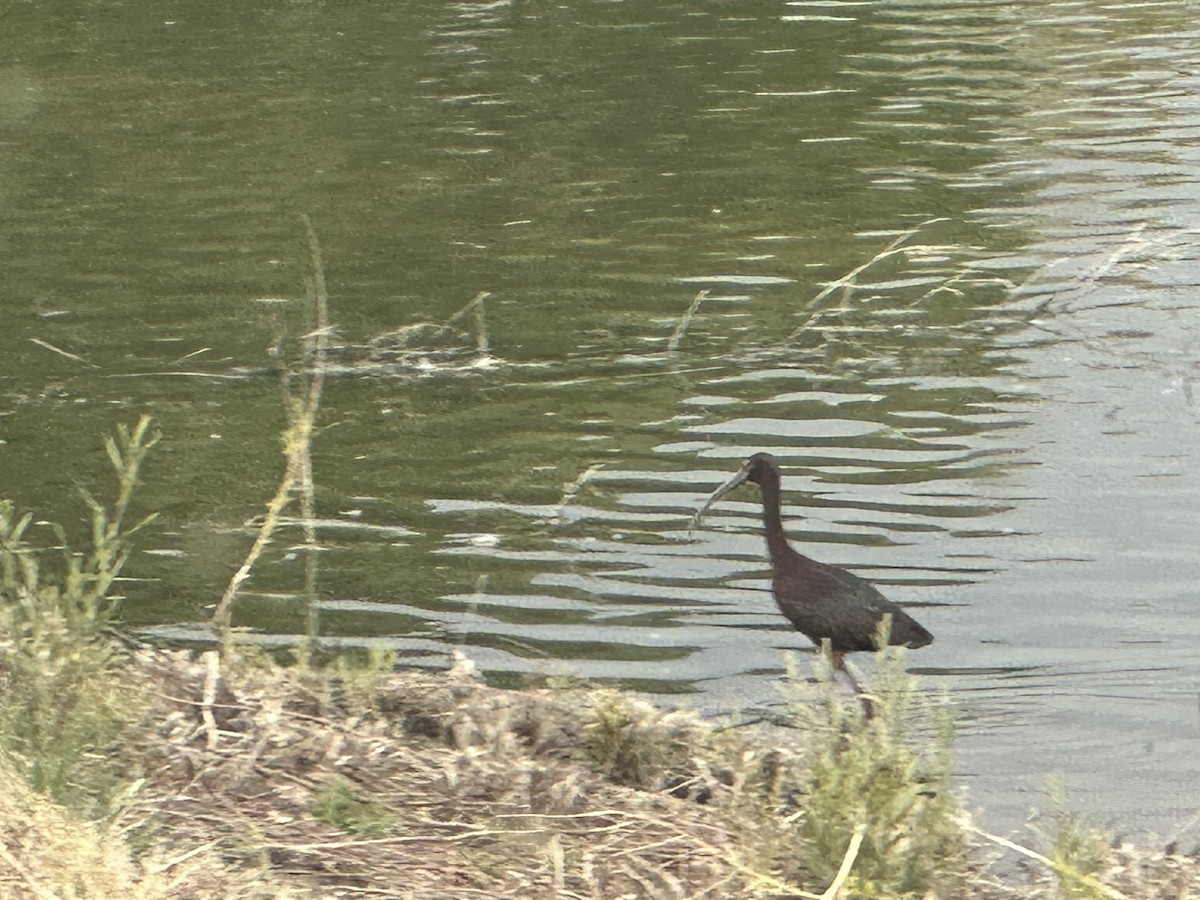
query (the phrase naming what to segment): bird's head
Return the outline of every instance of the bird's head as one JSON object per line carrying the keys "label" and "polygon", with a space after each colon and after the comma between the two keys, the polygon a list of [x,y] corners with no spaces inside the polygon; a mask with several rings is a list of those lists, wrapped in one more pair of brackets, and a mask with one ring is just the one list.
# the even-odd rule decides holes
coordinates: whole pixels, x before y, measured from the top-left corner
{"label": "bird's head", "polygon": [[779,471],[777,462],[771,454],[759,451],[748,458],[734,475],[713,492],[693,518],[691,527],[696,527],[705,513],[722,498],[747,481],[753,482],[761,486],[772,479],[778,484],[779,478]]}
{"label": "bird's head", "polygon": [[765,479],[772,476],[778,481],[779,475],[778,463],[772,453],[760,452],[754,454],[745,461],[738,473],[742,481],[749,481],[762,485]]}

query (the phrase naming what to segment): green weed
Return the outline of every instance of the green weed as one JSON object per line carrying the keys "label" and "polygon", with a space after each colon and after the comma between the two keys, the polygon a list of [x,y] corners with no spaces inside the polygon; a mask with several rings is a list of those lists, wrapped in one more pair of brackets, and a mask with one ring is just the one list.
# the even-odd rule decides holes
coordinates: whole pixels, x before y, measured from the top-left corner
{"label": "green weed", "polygon": [[357,713],[378,712],[380,691],[386,684],[395,667],[397,658],[395,652],[379,646],[370,646],[364,655],[341,653],[337,655],[333,663],[333,670],[340,682],[342,693],[350,709]]}
{"label": "green weed", "polygon": [[1055,830],[1053,836],[1053,847],[1050,857],[1058,880],[1059,896],[1072,900],[1098,900],[1112,896],[1112,892],[1106,889],[1095,877],[1107,862],[1112,844],[1111,836],[1099,830],[1087,826],[1080,814],[1069,809],[1065,783],[1061,777],[1047,778],[1047,788],[1054,814]]}
{"label": "green weed", "polygon": [[361,837],[382,837],[391,832],[395,824],[395,817],[379,804],[359,798],[345,780],[335,779],[326,784],[315,799],[311,807],[312,814],[319,820],[342,831]]}
{"label": "green weed", "polygon": [[[857,699],[841,699],[831,677],[828,655],[824,653],[823,718],[809,747],[811,754],[795,857],[800,867],[811,879],[828,885],[839,872],[856,831],[861,830],[862,838],[845,881],[844,897],[912,897],[953,887],[961,877],[965,844],[958,805],[950,786],[953,722],[946,708],[925,698],[906,669],[903,649],[888,648],[884,631],[876,659],[873,719],[866,717]],[[917,724],[923,726],[923,733],[913,733]]]}
{"label": "green weed", "polygon": [[62,526],[49,524],[57,544],[49,548],[28,539],[33,514],[17,515],[10,501],[0,501],[0,641],[4,643],[3,690],[0,694],[0,748],[34,788],[77,811],[90,814],[104,811],[116,787],[115,752],[123,733],[140,716],[137,689],[120,682],[116,669],[122,649],[109,633],[120,601],[109,592],[130,555],[130,537],[154,520],[152,515],[129,527],[125,521],[143,460],[159,438],[150,432],[150,419],[144,416],[132,430],[119,426],[116,437],[106,439],[106,451],[118,477],[116,497],[110,509],[80,489],[91,514],[91,547],[85,552],[72,551]]}

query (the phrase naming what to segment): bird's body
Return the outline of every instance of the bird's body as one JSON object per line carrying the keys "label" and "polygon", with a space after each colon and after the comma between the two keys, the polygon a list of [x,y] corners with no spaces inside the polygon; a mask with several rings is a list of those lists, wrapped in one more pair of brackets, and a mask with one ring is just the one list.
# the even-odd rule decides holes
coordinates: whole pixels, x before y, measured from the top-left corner
{"label": "bird's body", "polygon": [[842,655],[847,652],[875,649],[877,629],[886,616],[890,616],[889,643],[916,649],[931,643],[934,636],[896,604],[884,597],[872,584],[844,569],[808,558],[791,547],[785,536],[781,516],[780,472],[774,457],[766,453],[757,453],[750,457],[736,475],[715,491],[696,515],[696,521],[722,497],[746,481],[757,483],[762,491],[764,528],[773,570],[772,591],[779,609],[795,628],[819,646],[827,640],[833,653],[835,665],[844,670]]}
{"label": "bird's body", "polygon": [[876,630],[886,614],[891,616],[890,644],[918,648],[932,642],[932,635],[894,603],[886,599],[872,584],[842,568],[817,562],[787,547],[778,561],[773,555],[776,571],[772,581],[772,590],[778,606],[794,627],[819,646],[825,640],[829,640],[832,650],[840,653],[875,649]]}

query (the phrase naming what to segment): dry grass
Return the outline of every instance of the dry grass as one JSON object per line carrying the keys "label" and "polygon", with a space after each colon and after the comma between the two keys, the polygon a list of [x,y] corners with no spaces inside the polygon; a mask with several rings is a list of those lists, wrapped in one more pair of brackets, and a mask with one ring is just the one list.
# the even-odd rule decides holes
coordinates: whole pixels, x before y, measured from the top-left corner
{"label": "dry grass", "polygon": [[[85,822],[27,788],[10,770],[0,775],[0,897],[177,897],[650,898],[885,897],[856,875],[865,827],[851,834],[847,847],[831,851],[832,879],[798,884],[803,875],[779,860],[780,843],[807,814],[798,781],[805,771],[804,746],[782,749],[748,729],[717,731],[688,713],[668,712],[608,691],[503,691],[482,685],[463,662],[447,673],[389,672],[347,680],[333,668],[322,672],[251,664],[252,660],[145,650],[125,659],[122,677],[153,686],[157,704],[144,732],[126,744],[118,759],[129,788],[108,820]],[[1094,873],[1098,897],[1177,898],[1200,894],[1200,868],[1189,858],[1124,849],[1111,850]],[[977,858],[959,885],[924,897],[1054,897],[1060,890],[1052,867],[1040,864],[1017,881],[993,879]]]}
{"label": "dry grass", "polygon": [[[213,673],[204,663],[155,653],[140,661],[173,683],[169,707],[150,747],[152,776],[134,805],[179,847],[217,841],[227,854],[303,878],[326,896],[345,890],[382,896],[541,897],[728,897],[746,888],[745,879],[730,863],[737,847],[727,827],[704,806],[618,785],[596,773],[578,756],[587,724],[559,694],[498,691],[486,687],[467,675],[392,674],[378,687],[373,702],[379,713],[350,712],[324,675],[281,669],[253,670],[212,687]],[[360,828],[335,829],[328,815],[315,815],[336,785],[339,793],[370,804],[376,833],[384,822],[388,834],[363,838]],[[205,692],[216,699],[206,713]]]}
{"label": "dry grass", "polygon": [[180,848],[167,841],[158,842],[136,855],[131,847],[145,841],[135,833],[145,822],[126,813],[111,821],[83,821],[41,793],[36,792],[10,767],[0,764],[0,898],[49,900],[53,898],[143,898],[147,900],[203,900],[207,898],[257,898],[300,896],[300,892],[289,889],[285,880],[249,867],[234,867],[227,864],[216,844],[200,840]]}

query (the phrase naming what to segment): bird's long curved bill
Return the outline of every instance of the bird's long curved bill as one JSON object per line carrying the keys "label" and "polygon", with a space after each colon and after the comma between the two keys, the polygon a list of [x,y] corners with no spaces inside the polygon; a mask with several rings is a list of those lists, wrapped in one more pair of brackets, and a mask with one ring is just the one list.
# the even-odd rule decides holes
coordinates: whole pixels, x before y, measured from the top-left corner
{"label": "bird's long curved bill", "polygon": [[689,528],[693,529],[700,526],[703,516],[717,503],[725,496],[747,481],[750,471],[750,467],[748,463],[742,466],[732,477],[720,486],[708,497],[703,505],[694,515]]}

